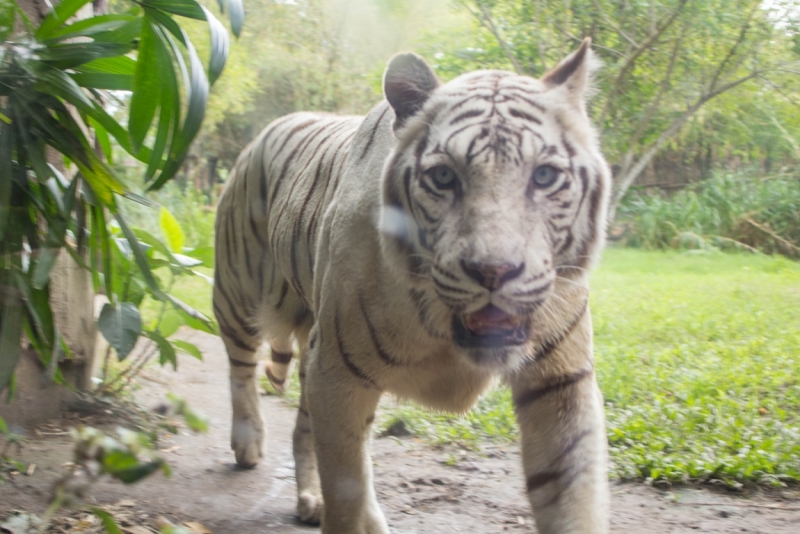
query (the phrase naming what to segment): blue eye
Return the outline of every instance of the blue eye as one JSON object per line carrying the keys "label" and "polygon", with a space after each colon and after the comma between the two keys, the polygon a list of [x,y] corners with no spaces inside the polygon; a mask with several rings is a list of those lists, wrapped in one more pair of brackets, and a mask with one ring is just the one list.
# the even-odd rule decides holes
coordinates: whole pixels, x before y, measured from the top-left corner
{"label": "blue eye", "polygon": [[442,165],[434,168],[429,171],[432,180],[438,188],[445,189],[453,187],[456,177],[454,171],[446,166]]}
{"label": "blue eye", "polygon": [[536,186],[544,188],[553,185],[558,178],[561,171],[551,165],[541,165],[534,170],[532,179]]}

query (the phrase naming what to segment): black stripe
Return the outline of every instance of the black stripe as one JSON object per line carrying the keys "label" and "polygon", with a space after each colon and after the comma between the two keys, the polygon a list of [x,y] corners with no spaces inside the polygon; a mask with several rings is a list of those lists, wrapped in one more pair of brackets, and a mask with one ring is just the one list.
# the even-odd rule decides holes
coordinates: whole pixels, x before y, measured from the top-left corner
{"label": "black stripe", "polygon": [[297,142],[297,143],[291,152],[286,158],[279,174],[273,185],[269,195],[269,203],[274,203],[276,199],[281,186],[286,176],[290,166],[297,162],[295,157],[299,158],[302,154],[315,138],[327,130],[324,126],[314,130]]}
{"label": "black stripe", "polygon": [[577,326],[585,314],[588,308],[588,299],[583,304],[573,320],[569,324],[565,330],[557,337],[545,343],[538,349],[533,358],[532,362],[537,362],[551,354],[553,350],[561,344],[572,332]]}
{"label": "black stripe", "polygon": [[515,97],[533,107],[543,112],[545,112],[548,110],[543,105],[528,98],[522,95],[514,95]]}
{"label": "black stripe", "polygon": [[515,108],[509,108],[509,112],[511,116],[529,121],[538,124],[542,124],[541,120],[523,111],[519,110]]}
{"label": "black stripe", "polygon": [[335,335],[339,351],[342,358],[343,362],[350,372],[359,379],[366,384],[361,384],[368,388],[371,387],[380,390],[376,383],[365,373],[352,362],[352,355],[346,352],[341,336],[338,310],[334,315],[335,331]]}
{"label": "black stripe", "polygon": [[560,377],[555,381],[545,386],[539,388],[533,389],[514,397],[513,401],[516,409],[518,410],[545,397],[554,392],[559,391],[578,383],[593,374],[593,370],[589,369],[584,369],[574,373]]}
{"label": "black stripe", "polygon": [[[216,284],[216,289],[218,289],[219,293],[224,299],[233,317],[238,324],[245,332],[248,335],[255,338],[259,337],[260,333],[258,329],[252,326],[250,322],[244,319],[238,314],[237,309],[233,304],[228,294],[225,290],[224,284],[219,281]],[[217,310],[221,312],[221,309]]]}
{"label": "black stripe", "polygon": [[371,132],[368,140],[360,157],[361,161],[367,156],[372,145],[377,131],[381,125],[381,123],[385,115],[389,109],[388,104],[377,120]]}
{"label": "black stripe", "polygon": [[427,333],[431,336],[438,339],[447,339],[448,337],[435,330],[429,323],[428,309],[423,301],[425,293],[411,288],[409,291],[409,296],[417,311],[419,321]]}
{"label": "black stripe", "polygon": [[559,479],[566,474],[566,470],[558,470],[556,471],[549,471],[538,473],[527,478],[526,484],[527,492],[530,492],[538,489],[551,482],[553,482]]}
{"label": "black stripe", "polygon": [[278,352],[273,349],[271,352],[271,360],[276,363],[285,365],[290,363],[293,357],[293,352]]}
{"label": "black stripe", "polygon": [[443,289],[450,292],[462,294],[472,294],[472,292],[467,290],[447,285],[440,281],[435,277],[433,277],[434,284]]}
{"label": "black stripe", "polygon": [[370,319],[362,296],[359,292],[359,302],[362,314],[363,314],[369,333],[375,347],[376,352],[385,363],[391,366],[397,366],[402,364],[387,352],[378,338],[376,330]]}
{"label": "black stripe", "polygon": [[289,284],[284,278],[281,288],[278,302],[276,303],[275,307],[278,311],[282,308],[289,289]]}
{"label": "black stripe", "polygon": [[484,114],[486,110],[484,109],[472,109],[461,113],[450,121],[449,124],[451,126],[470,118],[476,117]]}
{"label": "black stripe", "polygon": [[229,357],[229,361],[231,366],[236,367],[255,367],[257,364],[257,362],[243,362]]}
{"label": "black stripe", "polygon": [[272,373],[270,368],[268,367],[266,370],[266,374],[269,380],[274,384],[281,386],[285,384],[286,380],[284,377],[284,379],[280,379],[278,378]]}

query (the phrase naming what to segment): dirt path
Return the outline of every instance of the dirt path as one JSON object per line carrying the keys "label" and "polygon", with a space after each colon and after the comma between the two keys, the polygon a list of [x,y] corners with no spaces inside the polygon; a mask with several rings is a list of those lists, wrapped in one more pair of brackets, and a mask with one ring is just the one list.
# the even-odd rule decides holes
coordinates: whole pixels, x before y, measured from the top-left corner
{"label": "dirt path", "polygon": [[[226,358],[219,339],[193,331],[191,340],[200,346],[206,357],[204,364],[184,356],[179,374],[165,369],[149,370],[136,397],[145,407],[160,404],[168,390],[186,397],[192,407],[204,412],[211,420],[209,433],[197,435],[185,432],[160,445],[174,472],[170,479],[158,475],[133,486],[101,482],[92,493],[99,504],[112,504],[124,499],[135,501],[135,509],[145,522],[161,514],[177,521],[198,521],[217,534],[283,533],[314,533],[320,530],[299,524],[294,515],[295,493],[291,440],[294,411],[274,396],[262,398],[269,429],[265,461],[255,470],[236,470],[228,445],[229,407]],[[516,446],[485,445],[481,455],[451,449],[440,450],[408,437],[375,439],[373,446],[377,494],[394,534],[453,533],[535,532],[522,487],[522,473]],[[681,533],[685,532],[791,534],[800,533],[800,500],[749,494],[748,498],[684,487],[666,493],[638,484],[613,484],[612,489],[612,533]],[[44,510],[49,487],[71,455],[66,436],[31,436],[31,442],[17,459],[38,462],[33,476],[18,475],[12,484],[0,484],[0,516],[13,508],[37,512]]]}

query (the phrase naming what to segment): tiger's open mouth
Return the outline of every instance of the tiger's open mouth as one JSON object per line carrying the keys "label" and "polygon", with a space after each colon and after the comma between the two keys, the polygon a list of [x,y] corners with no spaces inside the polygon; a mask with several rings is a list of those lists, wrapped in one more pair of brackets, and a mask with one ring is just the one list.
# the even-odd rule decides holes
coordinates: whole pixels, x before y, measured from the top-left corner
{"label": "tiger's open mouth", "polygon": [[522,317],[511,315],[491,304],[490,304],[479,310],[461,317],[454,317],[453,328],[455,340],[459,346],[467,348],[493,348],[523,344],[527,338],[527,322]]}

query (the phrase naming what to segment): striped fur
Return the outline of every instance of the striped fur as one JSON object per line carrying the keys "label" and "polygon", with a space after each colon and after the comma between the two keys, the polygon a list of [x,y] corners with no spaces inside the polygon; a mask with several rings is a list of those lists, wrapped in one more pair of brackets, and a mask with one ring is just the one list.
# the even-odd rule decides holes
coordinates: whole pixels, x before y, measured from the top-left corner
{"label": "striped fur", "polygon": [[218,208],[214,308],[229,356],[233,412],[232,444],[239,465],[254,466],[261,456],[264,431],[256,385],[260,344],[268,340],[272,357],[264,372],[280,391],[289,371],[294,339],[299,347],[301,395],[294,438],[299,514],[303,521],[320,522],[324,534],[390,532],[372,489],[368,434],[379,398],[386,391],[440,410],[462,412],[468,409],[495,376],[500,376],[511,386],[521,431],[526,487],[540,533],[603,533],[608,531],[608,496],[602,400],[595,381],[586,274],[602,248],[610,176],[584,108],[592,55],[588,42],[540,80],[498,71],[474,71],[441,86],[423,60],[408,53],[392,59],[383,81],[387,99],[362,118],[298,112],[271,123],[238,159]]}

